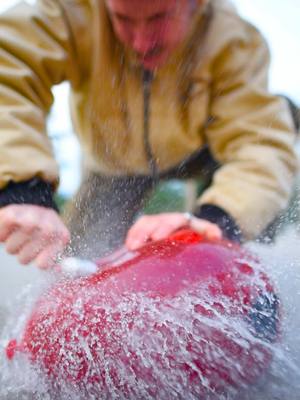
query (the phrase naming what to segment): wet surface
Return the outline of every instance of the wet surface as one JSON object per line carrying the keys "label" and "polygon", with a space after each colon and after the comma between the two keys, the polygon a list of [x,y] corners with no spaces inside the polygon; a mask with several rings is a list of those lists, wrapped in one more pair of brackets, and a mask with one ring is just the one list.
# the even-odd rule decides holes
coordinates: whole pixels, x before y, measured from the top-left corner
{"label": "wet surface", "polygon": [[[272,365],[267,374],[254,386],[248,387],[236,394],[205,395],[204,400],[213,399],[222,400],[226,399],[253,400],[277,400],[282,399],[299,400],[300,384],[300,319],[298,310],[300,298],[300,255],[299,238],[295,233],[290,232],[280,239],[276,245],[262,246],[251,244],[250,248],[255,250],[264,261],[268,273],[272,278],[278,288],[283,305],[283,321],[282,344],[274,348],[275,357]],[[21,329],[24,320],[23,313],[31,308],[32,301],[39,291],[40,285],[40,274],[29,269],[25,281],[38,282],[20,291],[24,281],[24,275],[22,281],[19,266],[14,266],[11,259],[5,264],[10,266],[9,277],[5,282],[1,278],[1,296],[6,298],[10,304],[14,301],[17,307],[6,306],[6,310],[12,309],[5,328],[0,338],[1,351],[6,343],[9,335]],[[42,376],[33,371],[25,359],[20,359],[9,366],[2,353],[0,357],[1,371],[5,372],[0,379],[0,400],[33,399],[55,399],[52,394],[45,390],[46,386]],[[77,393],[66,393],[59,399],[81,400],[81,398],[90,399],[99,398],[92,395],[82,397]],[[193,395],[175,398],[174,394],[169,398],[166,394],[163,398],[194,399]],[[175,375],[168,372],[162,379],[168,379],[169,383]],[[36,396],[29,394],[30,388],[35,388]],[[115,394],[109,398],[123,398]],[[182,316],[178,320],[186,325]],[[145,395],[138,398],[152,398]],[[12,299],[18,295],[17,301]],[[45,277],[41,280],[45,283]]]}

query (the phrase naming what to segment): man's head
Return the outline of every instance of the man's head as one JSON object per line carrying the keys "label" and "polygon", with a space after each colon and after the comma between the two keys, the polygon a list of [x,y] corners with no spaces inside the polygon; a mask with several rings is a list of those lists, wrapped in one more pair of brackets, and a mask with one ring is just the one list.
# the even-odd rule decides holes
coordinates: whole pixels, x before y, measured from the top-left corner
{"label": "man's head", "polygon": [[194,9],[199,2],[196,0],[105,0],[112,23],[115,34],[124,46],[134,51],[138,59],[145,68],[151,70],[164,64],[176,47],[183,42],[188,33]]}

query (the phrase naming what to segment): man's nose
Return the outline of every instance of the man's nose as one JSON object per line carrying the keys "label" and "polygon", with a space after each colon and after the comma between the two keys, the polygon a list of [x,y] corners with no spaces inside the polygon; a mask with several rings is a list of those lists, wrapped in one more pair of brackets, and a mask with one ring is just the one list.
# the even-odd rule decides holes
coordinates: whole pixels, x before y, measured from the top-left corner
{"label": "man's nose", "polygon": [[155,41],[153,37],[153,32],[149,32],[148,28],[142,27],[137,27],[134,32],[133,35],[133,39],[132,46],[135,52],[142,55],[146,54],[150,51],[155,47]]}

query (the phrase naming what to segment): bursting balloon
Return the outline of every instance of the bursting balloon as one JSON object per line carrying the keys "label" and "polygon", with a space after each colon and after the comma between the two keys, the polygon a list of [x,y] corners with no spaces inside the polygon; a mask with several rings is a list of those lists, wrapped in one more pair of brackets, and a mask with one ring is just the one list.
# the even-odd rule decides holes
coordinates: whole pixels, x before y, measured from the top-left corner
{"label": "bursting balloon", "polygon": [[61,278],[37,302],[18,342],[12,340],[7,348],[7,358],[12,359],[22,354],[47,377],[54,393],[61,393],[67,387],[77,393],[80,398],[160,399],[187,398],[191,399],[208,398],[210,394],[233,393],[248,385],[256,382],[269,367],[272,359],[272,345],[280,339],[280,310],[278,297],[257,258],[238,245],[225,240],[211,241],[190,230],[183,230],[164,240],[148,244],[136,251],[115,255],[98,261],[98,271],[89,277]]}

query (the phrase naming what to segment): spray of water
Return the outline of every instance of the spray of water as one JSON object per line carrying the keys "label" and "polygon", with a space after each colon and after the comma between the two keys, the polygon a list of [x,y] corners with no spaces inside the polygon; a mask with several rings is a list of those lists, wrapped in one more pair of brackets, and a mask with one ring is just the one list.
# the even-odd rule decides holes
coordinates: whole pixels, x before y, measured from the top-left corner
{"label": "spray of water", "polygon": [[[299,369],[296,362],[287,353],[286,343],[279,345],[272,343],[272,337],[261,338],[247,318],[241,318],[236,311],[236,305],[225,296],[220,294],[212,298],[209,287],[217,282],[206,282],[204,286],[190,287],[175,298],[169,299],[126,292],[121,301],[113,293],[100,295],[98,286],[87,291],[80,284],[76,285],[76,302],[60,303],[60,294],[66,295],[70,289],[69,280],[64,280],[58,287],[54,297],[52,291],[44,303],[39,319],[41,338],[48,338],[46,347],[41,343],[34,343],[38,348],[34,363],[30,362],[28,355],[20,353],[11,361],[6,360],[3,349],[12,337],[20,339],[37,294],[30,288],[20,297],[19,304],[23,310],[15,308],[1,338],[1,370],[0,385],[1,399],[67,399],[71,400],[92,399],[200,399],[208,400],[249,399],[282,399],[282,386],[286,387],[291,400],[291,385],[287,386],[287,380],[293,374],[296,389],[299,376]],[[265,362],[266,354],[273,354],[274,361],[267,375],[249,386],[249,380],[260,371],[255,371],[255,363]],[[64,318],[53,328],[53,321],[42,317],[59,308]],[[266,283],[261,279],[257,265],[253,265],[256,271],[252,283],[264,289]],[[45,366],[45,350],[55,359],[59,352],[59,362]],[[245,377],[243,354],[252,360]],[[232,382],[239,382],[238,387],[228,380],[226,371],[230,371]],[[205,361],[205,370],[197,360]]]}

